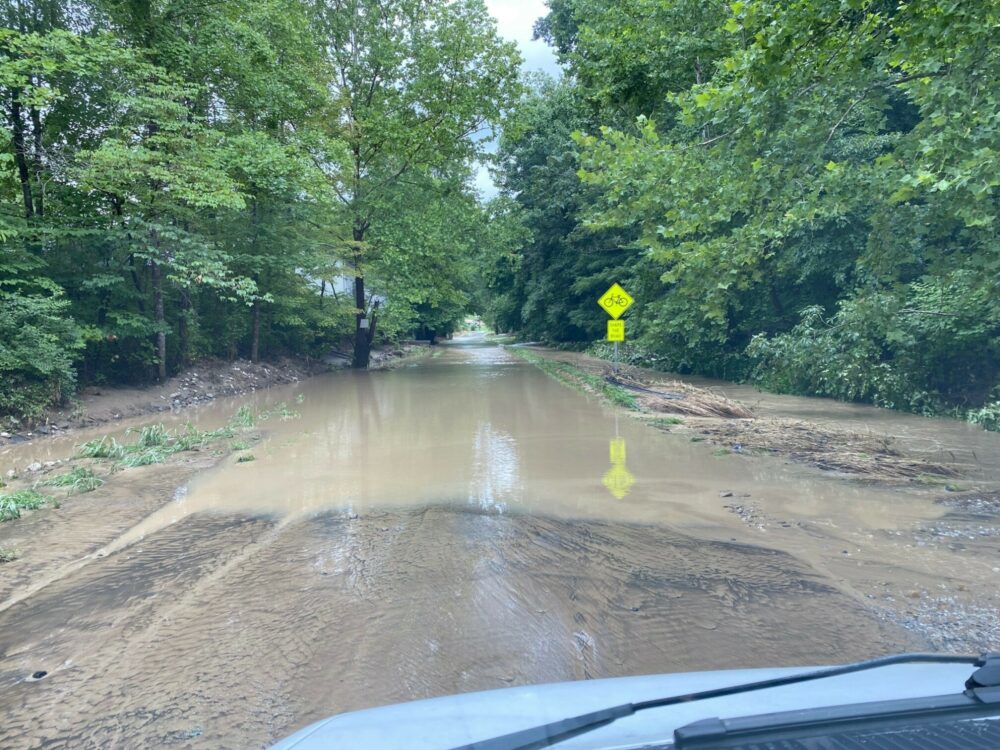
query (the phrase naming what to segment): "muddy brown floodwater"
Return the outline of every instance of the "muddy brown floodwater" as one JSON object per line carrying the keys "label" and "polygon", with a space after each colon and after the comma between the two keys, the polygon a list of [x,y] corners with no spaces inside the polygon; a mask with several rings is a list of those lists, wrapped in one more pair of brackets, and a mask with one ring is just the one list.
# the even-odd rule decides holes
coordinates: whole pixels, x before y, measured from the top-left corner
{"label": "muddy brown floodwater", "polygon": [[[185,464],[129,470],[104,487],[0,528],[0,543],[21,549],[21,558],[0,568],[0,746],[7,748],[259,748],[322,716],[391,702],[528,683],[683,670],[839,662],[902,649],[946,647],[906,621],[886,600],[944,588],[996,608],[997,539],[954,546],[919,544],[919,534],[952,512],[929,490],[880,489],[835,478],[773,458],[715,454],[706,444],[657,431],[564,387],[499,347],[443,346],[440,354],[391,372],[335,374],[204,407],[194,417],[201,426],[221,425],[239,404],[293,403],[300,417],[269,421],[249,463],[201,457]],[[0,465],[66,456],[85,433],[7,450]],[[977,449],[978,474],[986,482],[995,466],[991,443]]]}

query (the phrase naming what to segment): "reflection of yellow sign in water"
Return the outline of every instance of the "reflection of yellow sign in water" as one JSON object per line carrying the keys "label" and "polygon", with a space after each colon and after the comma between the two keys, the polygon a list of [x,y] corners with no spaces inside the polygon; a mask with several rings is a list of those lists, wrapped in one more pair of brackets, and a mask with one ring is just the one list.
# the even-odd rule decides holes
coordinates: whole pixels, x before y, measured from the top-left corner
{"label": "reflection of yellow sign in water", "polygon": [[598,300],[598,303],[612,318],[616,320],[633,304],[634,300],[618,283],[614,283]]}
{"label": "reflection of yellow sign in water", "polygon": [[610,342],[623,342],[625,339],[625,320],[607,320],[607,340]]}
{"label": "reflection of yellow sign in water", "polygon": [[624,438],[617,437],[610,440],[609,451],[610,461],[612,465],[623,465],[626,460],[626,446]]}
{"label": "reflection of yellow sign in water", "polygon": [[635,482],[635,478],[624,465],[614,465],[604,476],[602,480],[604,485],[615,498],[621,500],[627,495]]}
{"label": "reflection of yellow sign in water", "polygon": [[602,479],[603,484],[616,499],[623,499],[629,492],[636,480],[625,465],[626,459],[626,446],[623,438],[617,437],[610,440],[609,451],[610,459],[612,466],[605,474]]}

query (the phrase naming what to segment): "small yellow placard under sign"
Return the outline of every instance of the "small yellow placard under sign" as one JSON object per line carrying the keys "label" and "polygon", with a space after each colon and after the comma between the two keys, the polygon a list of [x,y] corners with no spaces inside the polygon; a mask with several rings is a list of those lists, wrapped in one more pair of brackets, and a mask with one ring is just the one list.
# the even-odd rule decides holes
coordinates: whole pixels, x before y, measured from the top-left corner
{"label": "small yellow placard under sign", "polygon": [[634,303],[634,299],[616,282],[598,299],[598,303],[612,318],[616,320]]}
{"label": "small yellow placard under sign", "polygon": [[607,323],[607,341],[612,342],[625,342],[625,320],[609,320]]}

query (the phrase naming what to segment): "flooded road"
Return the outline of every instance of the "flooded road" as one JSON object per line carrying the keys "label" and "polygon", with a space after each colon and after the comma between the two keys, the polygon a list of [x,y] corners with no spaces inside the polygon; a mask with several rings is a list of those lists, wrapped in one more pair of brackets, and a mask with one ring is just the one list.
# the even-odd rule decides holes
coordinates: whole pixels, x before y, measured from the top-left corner
{"label": "flooded road", "polygon": [[[995,587],[996,553],[935,555],[914,546],[912,530],[949,513],[931,494],[854,485],[777,459],[715,454],[708,445],[658,431],[569,389],[499,347],[454,345],[394,371],[335,374],[243,398],[220,400],[196,414],[201,427],[219,426],[243,403],[264,409],[283,401],[287,419],[269,419],[248,463],[203,456],[181,465],[130,470],[105,487],[0,529],[0,541],[20,547],[22,558],[0,569],[0,748],[260,748],[309,722],[333,713],[404,700],[529,683],[681,670],[836,662],[929,645],[913,631],[875,614],[870,601],[878,587]],[[64,456],[72,448],[62,439],[0,455],[13,466],[31,457]]]}

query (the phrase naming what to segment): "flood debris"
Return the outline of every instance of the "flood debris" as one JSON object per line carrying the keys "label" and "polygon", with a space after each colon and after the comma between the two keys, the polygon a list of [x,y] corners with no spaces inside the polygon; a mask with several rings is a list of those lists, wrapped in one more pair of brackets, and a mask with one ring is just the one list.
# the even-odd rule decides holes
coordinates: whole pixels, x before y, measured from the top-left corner
{"label": "flood debris", "polygon": [[642,377],[635,373],[614,372],[609,369],[605,374],[605,378],[608,382],[632,392],[641,407],[651,412],[673,414],[688,417],[712,417],[730,419],[748,419],[754,416],[748,408],[713,391],[677,381],[657,382]]}
{"label": "flood debris", "polygon": [[956,462],[946,463],[905,452],[893,436],[871,431],[861,432],[806,420],[764,416],[714,390],[677,380],[659,377],[657,373],[627,365],[610,366],[604,361],[594,363],[571,353],[540,349],[518,354],[545,369],[568,368],[600,378],[606,386],[634,401],[633,409],[651,426],[665,432],[673,432],[675,428],[696,433],[689,438],[694,442],[705,441],[725,450],[727,454],[769,454],[779,456],[820,469],[867,480],[893,483],[938,481],[963,477],[961,466]]}
{"label": "flood debris", "polygon": [[[863,433],[802,420],[758,416],[745,406],[708,389],[677,381],[657,381],[632,371],[626,373],[607,370],[606,377],[612,382],[634,393],[640,408],[650,413],[683,415],[685,427],[732,453],[767,453],[781,456],[825,470],[885,481],[915,480],[927,477],[953,478],[961,476],[956,466],[907,455],[897,446],[891,436],[871,432]],[[664,429],[655,418],[651,425]]]}
{"label": "flood debris", "polygon": [[881,433],[864,433],[800,420],[776,418],[705,420],[688,420],[687,426],[708,437],[711,442],[727,446],[739,444],[741,449],[780,455],[821,469],[881,480],[916,480],[927,476],[951,478],[960,476],[958,467],[904,454],[892,437]]}

